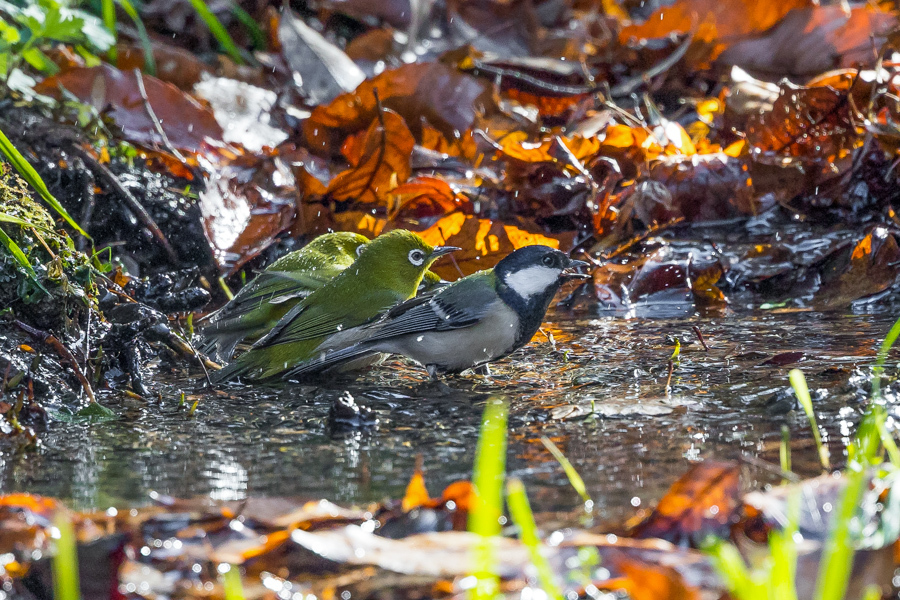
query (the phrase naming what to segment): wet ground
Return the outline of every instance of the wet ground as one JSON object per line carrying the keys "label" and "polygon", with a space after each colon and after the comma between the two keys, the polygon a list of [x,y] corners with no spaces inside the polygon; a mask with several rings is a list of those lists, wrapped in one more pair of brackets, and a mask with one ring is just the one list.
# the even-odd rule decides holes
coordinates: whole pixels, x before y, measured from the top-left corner
{"label": "wet ground", "polygon": [[[321,386],[296,385],[279,388],[234,386],[214,394],[203,391],[199,374],[159,373],[168,383],[159,401],[146,402],[112,395],[101,400],[120,416],[116,420],[97,423],[53,421],[37,447],[0,453],[0,490],[50,494],[81,508],[146,504],[153,492],[181,497],[200,495],[227,500],[263,495],[323,498],[345,505],[401,497],[418,455],[423,455],[427,484],[435,496],[450,482],[469,477],[483,404],[491,395],[504,396],[510,401],[510,471],[524,479],[536,511],[570,513],[543,519],[573,518],[580,503],[560,468],[540,442],[542,434],[555,440],[583,477],[601,518],[618,522],[658,499],[670,484],[697,458],[748,458],[748,486],[774,480],[756,458],[777,465],[783,424],[791,430],[794,470],[803,476],[820,473],[808,423],[785,390],[788,369],[799,366],[807,375],[824,435],[836,464],[842,463],[843,447],[857,420],[874,350],[896,316],[888,312],[762,312],[712,319],[643,320],[551,314],[552,323],[534,341],[510,359],[494,365],[492,376],[470,375],[431,384],[423,371],[393,360],[358,379]],[[327,416],[333,401],[346,392],[378,414],[378,426],[337,432]],[[667,394],[668,364],[677,336],[683,347]],[[182,390],[189,405],[200,399],[194,416],[179,404]],[[697,325],[711,348],[704,350],[691,329]]]}

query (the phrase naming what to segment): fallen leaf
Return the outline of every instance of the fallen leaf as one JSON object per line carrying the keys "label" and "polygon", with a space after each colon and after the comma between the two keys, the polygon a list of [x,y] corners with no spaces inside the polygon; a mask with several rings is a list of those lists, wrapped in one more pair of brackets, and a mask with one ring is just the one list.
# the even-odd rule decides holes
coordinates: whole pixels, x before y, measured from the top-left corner
{"label": "fallen leaf", "polygon": [[644,23],[624,27],[618,38],[623,42],[667,37],[676,32],[685,33],[693,32],[692,44],[685,58],[694,67],[705,68],[728,47],[740,41],[763,33],[783,19],[792,9],[813,7],[811,0],[735,0],[731,2],[722,2],[718,0],[679,0],[673,4],[659,9],[649,16]]}
{"label": "fallen leaf", "polygon": [[814,6],[792,10],[762,37],[736,42],[719,56],[719,62],[778,76],[808,76],[839,67],[852,67],[874,63],[873,47],[881,47],[885,34],[896,26],[896,17],[873,4],[863,4],[845,9],[845,5]]}
{"label": "fallen leaf", "polygon": [[[121,71],[107,64],[96,67],[71,69],[59,75],[47,78],[36,87],[38,92],[60,99],[62,94],[59,88],[63,88],[80,100],[109,115],[120,129],[126,140],[150,147],[164,147],[164,142],[147,110],[134,73]],[[149,103],[169,141],[176,149],[196,155],[216,155],[223,145],[224,133],[211,111],[173,85],[147,75],[141,75]]]}
{"label": "fallen leaf", "polygon": [[740,503],[738,499],[740,467],[735,463],[708,460],[695,465],[668,490],[650,516],[632,530],[631,536],[638,538],[660,538],[681,546],[695,545],[708,535],[727,537],[729,528],[738,511]]}
{"label": "fallen leaf", "polygon": [[294,74],[294,82],[313,106],[330,102],[343,93],[350,92],[366,80],[365,74],[342,50],[330,42],[295,15],[289,8],[285,8],[280,19],[278,34],[284,58]]}
{"label": "fallen leaf", "polygon": [[492,104],[488,86],[472,76],[461,73],[441,63],[424,63],[407,65],[384,72],[364,82],[354,91],[337,97],[331,103],[315,108],[302,127],[310,151],[332,155],[340,146],[346,136],[368,127],[377,116],[376,90],[382,106],[400,114],[415,134],[419,135],[423,118],[447,137],[453,137],[455,132],[463,132],[471,127],[477,114]]}
{"label": "fallen leaf", "polygon": [[750,119],[747,128],[747,138],[755,160],[777,164],[793,159],[832,163],[846,156],[861,140],[852,120],[848,92],[836,90],[832,87],[803,87],[784,82],[771,110]]}
{"label": "fallen leaf", "polygon": [[326,195],[333,200],[369,204],[386,202],[386,196],[397,183],[405,181],[411,174],[410,158],[415,141],[402,117],[390,110],[384,110],[380,117],[374,120],[363,138],[357,166],[341,173],[333,178],[326,191]]}
{"label": "fallen leaf", "polygon": [[572,236],[562,236],[558,239],[538,233],[533,233],[512,225],[455,212],[442,219],[427,229],[418,233],[431,245],[451,245],[463,248],[452,255],[453,259],[438,262],[431,268],[434,272],[448,280],[455,280],[461,276],[492,267],[501,259],[514,250],[523,246],[539,244],[557,248],[561,247],[561,241],[569,242]]}

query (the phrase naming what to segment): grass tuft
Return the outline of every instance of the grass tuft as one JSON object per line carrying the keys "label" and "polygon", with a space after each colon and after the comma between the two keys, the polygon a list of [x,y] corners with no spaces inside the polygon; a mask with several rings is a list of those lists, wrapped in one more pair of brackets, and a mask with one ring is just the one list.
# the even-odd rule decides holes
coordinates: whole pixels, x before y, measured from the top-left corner
{"label": "grass tuft", "polygon": [[506,463],[508,406],[504,399],[490,398],[482,418],[481,431],[476,452],[473,480],[476,496],[468,516],[468,530],[481,538],[475,548],[474,565],[475,584],[469,592],[469,600],[489,600],[499,596],[500,581],[495,568],[496,563],[494,543],[501,533],[501,519],[503,515],[503,485]]}
{"label": "grass tuft", "polygon": [[810,423],[812,429],[820,460],[824,469],[830,469],[830,464],[828,448],[822,442],[821,435],[816,420],[808,387],[803,373],[798,369],[792,369],[789,373],[789,380],[800,403]]}
{"label": "grass tuft", "polygon": [[521,540],[528,549],[532,563],[536,568],[540,585],[546,594],[553,600],[564,600],[564,596],[557,583],[556,578],[548,561],[541,553],[541,545],[532,510],[530,506],[524,486],[518,478],[512,478],[507,485],[507,501],[512,521],[519,527]]}
{"label": "grass tuft", "polygon": [[65,209],[50,192],[39,175],[5,135],[1,130],[0,132],[0,151],[18,172],[25,181],[35,189],[42,198],[48,204],[74,229],[89,240],[92,238],[74,221]]}
{"label": "grass tuft", "polygon": [[583,500],[585,506],[589,511],[593,506],[593,502],[586,490],[586,486],[583,480],[571,463],[553,441],[543,435],[541,438],[542,443],[560,464],[562,466],[571,485]]}
{"label": "grass tuft", "polygon": [[53,557],[53,584],[55,600],[80,600],[78,565],[76,539],[73,525],[68,515],[62,510],[58,510],[54,517],[54,525],[59,533],[59,537],[56,541],[56,552]]}

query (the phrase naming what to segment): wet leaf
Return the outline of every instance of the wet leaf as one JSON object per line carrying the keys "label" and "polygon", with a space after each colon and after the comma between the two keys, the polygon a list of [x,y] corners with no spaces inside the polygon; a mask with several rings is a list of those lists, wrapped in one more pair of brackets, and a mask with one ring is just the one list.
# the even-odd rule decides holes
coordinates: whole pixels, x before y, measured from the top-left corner
{"label": "wet leaf", "polygon": [[[147,110],[134,73],[122,72],[106,63],[98,67],[71,69],[57,76],[47,78],[36,87],[41,93],[57,98],[61,97],[60,87],[64,88],[81,101],[91,105],[101,112],[106,111],[120,129],[125,139],[134,143],[152,147],[164,147],[164,142]],[[197,155],[215,155],[223,144],[224,133],[211,111],[173,85],[147,75],[141,75],[149,102],[169,141],[178,150]]]}
{"label": "wet leaf", "polygon": [[714,0],[679,0],[672,5],[658,9],[641,24],[628,26],[622,29],[620,36],[621,41],[661,38],[669,37],[673,32],[694,33],[692,45],[685,59],[694,66],[705,68],[730,45],[754,35],[760,35],[784,18],[790,11],[800,8],[808,8],[814,4],[809,0],[737,0],[725,3]]}
{"label": "wet leaf", "polygon": [[822,282],[822,288],[815,298],[815,304],[821,308],[844,306],[852,301],[884,291],[895,283],[900,272],[900,248],[894,235],[881,227],[876,227],[854,245],[844,247],[824,260],[819,270]]}
{"label": "wet leaf", "polygon": [[806,357],[804,352],[800,351],[791,351],[778,354],[764,361],[762,365],[776,366],[780,367],[792,364],[805,360]]}
{"label": "wet leaf", "polygon": [[633,529],[632,536],[639,538],[659,538],[684,546],[699,543],[706,535],[728,536],[728,530],[739,508],[738,494],[740,469],[737,464],[728,462],[705,461],[694,466],[672,486],[649,517]]}
{"label": "wet leaf", "polygon": [[701,596],[700,591],[691,586],[687,585],[676,569],[666,566],[649,564],[629,559],[621,558],[617,565],[624,577],[613,580],[604,586],[607,589],[624,589],[632,600],[699,600]]}
{"label": "wet leaf", "polygon": [[343,93],[350,92],[365,81],[365,75],[345,53],[300,19],[287,7],[283,12],[280,21],[278,33],[283,56],[294,74],[294,81],[313,106],[330,102]]}
{"label": "wet leaf", "polygon": [[454,280],[461,276],[492,267],[502,258],[513,250],[527,245],[540,244],[565,250],[565,245],[569,244],[570,236],[552,237],[538,233],[533,233],[515,226],[467,215],[456,211],[419,233],[431,245],[454,245],[464,249],[453,254],[453,261],[441,261],[433,266],[432,270],[445,279]]}
{"label": "wet leaf", "polygon": [[429,227],[448,214],[459,211],[465,214],[473,214],[473,207],[466,197],[455,193],[446,181],[431,177],[418,177],[399,186],[390,192],[390,206],[389,219],[391,228],[402,227],[417,230]]}
{"label": "wet leaf", "polygon": [[431,499],[426,488],[423,474],[421,470],[417,468],[410,481],[406,489],[402,502],[402,510],[408,512],[414,508],[428,504]]}
{"label": "wet leaf", "polygon": [[[190,92],[195,84],[200,81],[204,74],[212,75],[214,71],[194,54],[184,49],[157,41],[153,42],[153,54],[157,67],[156,77],[162,81],[170,83],[186,92]],[[116,67],[123,72],[132,72],[135,68],[143,70],[145,66],[145,58],[143,49],[140,45],[130,44],[118,44],[117,49],[117,56]]]}
{"label": "wet leaf", "polygon": [[410,157],[415,141],[402,117],[390,110],[384,110],[380,118],[374,120],[365,134],[360,145],[358,166],[336,175],[327,188],[326,195],[333,200],[354,202],[365,204],[384,203],[387,195],[398,183],[406,180],[411,172]]}
{"label": "wet leaf", "polygon": [[296,193],[294,176],[277,154],[265,156],[245,156],[226,165],[207,181],[205,190],[200,193],[200,208],[206,233],[219,265],[227,272],[233,272],[269,245],[277,235],[291,228],[296,218]]}
{"label": "wet leaf", "polygon": [[460,73],[440,62],[408,65],[386,71],[362,83],[355,91],[339,96],[329,104],[317,107],[304,124],[303,129],[309,149],[317,153],[332,154],[338,149],[346,136],[368,127],[377,116],[376,90],[383,106],[401,115],[414,133],[420,134],[422,118],[446,136],[453,137],[455,132],[465,131],[471,127],[478,113],[492,104],[487,85],[472,76]]}
{"label": "wet leaf", "polygon": [[886,33],[896,26],[896,17],[873,4],[851,6],[847,11],[843,5],[814,6],[792,10],[762,37],[737,42],[722,53],[719,60],[724,63],[738,65],[746,69],[783,76],[804,76],[815,75],[834,68],[873,64],[874,60],[872,48],[881,46]]}
{"label": "wet leaf", "polygon": [[837,90],[831,87],[800,87],[786,82],[781,85],[780,93],[771,110],[750,119],[747,128],[747,138],[756,160],[777,164],[792,159],[833,162],[845,157],[861,140],[852,121],[848,92]]}

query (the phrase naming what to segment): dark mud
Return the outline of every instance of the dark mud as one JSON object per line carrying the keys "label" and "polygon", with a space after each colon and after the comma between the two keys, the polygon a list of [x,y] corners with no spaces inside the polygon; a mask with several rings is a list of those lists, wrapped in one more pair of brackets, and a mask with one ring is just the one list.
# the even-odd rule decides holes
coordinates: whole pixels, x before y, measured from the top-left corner
{"label": "dark mud", "polygon": [[[431,494],[455,480],[469,478],[483,405],[492,394],[511,400],[509,471],[524,480],[535,508],[546,522],[578,522],[580,501],[559,467],[540,442],[542,434],[554,439],[584,478],[601,521],[619,522],[656,501],[692,461],[704,458],[745,458],[745,485],[753,488],[778,479],[759,462],[777,464],[783,424],[791,431],[794,471],[806,477],[821,473],[808,422],[787,390],[787,370],[799,366],[808,377],[821,427],[835,466],[843,465],[843,450],[860,416],[876,347],[895,317],[890,310],[868,312],[759,312],[713,319],[635,320],[607,317],[572,317],[557,312],[543,334],[508,360],[492,365],[492,376],[470,375],[431,383],[424,372],[394,359],[359,379],[325,385],[288,385],[283,388],[236,386],[210,393],[199,370],[179,372],[162,369],[150,375],[163,382],[160,398],[146,401],[111,394],[99,400],[117,413],[115,420],[91,423],[72,419],[62,407],[47,406],[53,420],[36,446],[3,449],[0,457],[0,489],[52,495],[82,508],[146,504],[157,494],[185,497],[203,495],[227,501],[255,496],[297,496],[351,504],[400,497],[421,453]],[[331,406],[346,392],[377,416],[378,425],[336,418]],[[677,337],[682,348],[667,393],[668,364]],[[710,348],[704,351],[691,328],[698,326]],[[192,417],[188,407],[199,401]]]}

